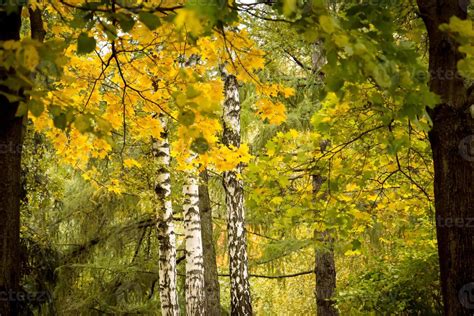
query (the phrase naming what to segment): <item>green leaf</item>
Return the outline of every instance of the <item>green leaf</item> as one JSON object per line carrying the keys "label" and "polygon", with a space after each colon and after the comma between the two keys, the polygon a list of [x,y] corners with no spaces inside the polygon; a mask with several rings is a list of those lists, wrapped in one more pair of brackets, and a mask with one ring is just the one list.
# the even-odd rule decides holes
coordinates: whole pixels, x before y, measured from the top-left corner
{"label": "green leaf", "polygon": [[336,92],[340,90],[344,85],[344,80],[343,80],[337,76],[331,76],[327,78],[326,83],[327,87],[329,91]]}
{"label": "green leaf", "polygon": [[374,79],[378,85],[382,87],[382,88],[386,88],[390,87],[391,83],[391,79],[389,75],[387,73],[385,69],[381,66],[376,66],[378,67],[375,67],[372,74]]}
{"label": "green leaf", "polygon": [[180,107],[184,107],[186,105],[187,99],[185,94],[183,93],[177,93],[172,96],[174,97],[176,104]]}
{"label": "green leaf", "polygon": [[80,115],[79,117],[78,115],[74,121],[74,122],[75,127],[79,130],[79,132],[83,133],[91,130],[92,127],[90,119],[85,115]]}
{"label": "green leaf", "polygon": [[352,242],[352,250],[354,251],[360,249],[362,244],[358,239],[354,239]]}
{"label": "green leaf", "polygon": [[21,117],[27,114],[28,108],[27,104],[24,102],[20,102],[18,107],[17,110],[16,115],[17,117]]}
{"label": "green leaf", "polygon": [[63,130],[66,128],[67,124],[67,119],[65,114],[63,113],[59,114],[61,115],[56,116],[53,118],[53,122],[55,127]]}
{"label": "green leaf", "polygon": [[83,32],[79,36],[77,42],[77,53],[80,54],[86,54],[91,52],[95,50],[96,45],[96,41],[93,37],[89,37],[88,34]]}
{"label": "green leaf", "polygon": [[200,95],[201,93],[201,92],[197,90],[191,85],[189,85],[186,92],[186,96],[188,99],[192,99]]}
{"label": "green leaf", "polygon": [[133,27],[135,23],[135,21],[131,15],[122,13],[118,13],[117,16],[118,21],[123,32],[129,32]]}
{"label": "green leaf", "polygon": [[197,137],[193,142],[191,146],[191,149],[195,152],[199,154],[203,154],[209,150],[209,145],[207,141],[204,137]]}
{"label": "green leaf", "polygon": [[88,13],[84,14],[83,12],[78,12],[74,14],[74,18],[73,19],[69,24],[71,27],[76,28],[85,28],[88,22],[91,21],[94,15],[92,13]]}
{"label": "green leaf", "polygon": [[53,116],[57,116],[61,114],[63,110],[60,106],[54,105],[49,105],[48,108],[49,113],[53,115]]}
{"label": "green leaf", "polygon": [[39,117],[44,110],[44,104],[36,100],[30,100],[28,103],[28,107],[30,111],[35,117]]}
{"label": "green leaf", "polygon": [[283,14],[288,17],[289,17],[296,11],[297,5],[297,1],[295,0],[284,0],[283,3]]}
{"label": "green leaf", "polygon": [[139,15],[139,20],[151,30],[153,30],[155,29],[161,25],[160,18],[154,14],[149,12],[140,12]]}
{"label": "green leaf", "polygon": [[192,111],[188,111],[190,110],[181,112],[178,119],[179,121],[180,122],[186,126],[189,126],[193,124],[195,120],[195,113]]}
{"label": "green leaf", "polygon": [[319,21],[321,28],[327,33],[332,33],[335,31],[336,27],[336,23],[332,17],[330,16],[322,15],[321,17],[320,15]]}
{"label": "green leaf", "polygon": [[109,23],[104,23],[104,30],[108,39],[111,41],[115,40],[117,37],[117,29],[113,24]]}

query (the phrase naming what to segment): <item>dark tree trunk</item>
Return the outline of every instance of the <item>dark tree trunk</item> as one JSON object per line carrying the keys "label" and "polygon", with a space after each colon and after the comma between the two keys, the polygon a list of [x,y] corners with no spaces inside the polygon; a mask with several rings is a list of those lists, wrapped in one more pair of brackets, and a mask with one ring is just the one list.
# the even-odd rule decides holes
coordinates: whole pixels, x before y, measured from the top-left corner
{"label": "dark tree trunk", "polygon": [[[326,230],[322,231],[315,230],[314,235],[315,239],[321,243],[323,247],[316,247],[315,252],[315,277],[316,281],[315,292],[317,311],[317,316],[335,316],[339,315],[337,310],[334,305],[333,297],[336,289],[336,270],[334,256],[334,241],[329,231]],[[314,198],[318,194],[325,179],[320,175],[312,175],[312,187]]]}
{"label": "dark tree trunk", "polygon": [[441,97],[441,102],[430,114],[433,121],[433,128],[429,135],[432,148],[435,174],[434,191],[435,196],[436,222],[442,291],[445,315],[471,315],[474,311],[474,262],[474,147],[474,122],[469,112],[468,91],[465,87],[463,79],[457,74],[457,62],[463,57],[458,51],[458,45],[448,34],[439,30],[440,24],[449,22],[450,17],[456,16],[464,20],[467,16],[467,5],[470,1],[456,0],[438,1],[418,0],[419,9],[428,31],[429,45],[430,89]]}
{"label": "dark tree trunk", "polygon": [[[231,315],[252,315],[252,309],[248,267],[247,245],[245,221],[244,196],[243,183],[240,177],[242,166],[238,166],[236,170],[224,172],[223,177],[223,183],[226,195],[226,202],[228,217],[228,239],[230,270],[231,296]],[[223,119],[223,144],[230,146],[240,147],[241,138],[240,131],[240,111],[241,111],[237,79],[233,74],[224,75],[225,81],[225,97]]]}
{"label": "dark tree trunk", "polygon": [[204,266],[204,278],[206,315],[220,316],[220,291],[218,277],[218,273],[216,261],[216,255],[213,237],[212,212],[208,187],[208,174],[206,169],[200,175],[201,182],[199,188],[199,206],[201,214],[201,227],[203,248]]}
{"label": "dark tree trunk", "polygon": [[[22,119],[15,116],[19,102],[9,102],[5,96],[0,95],[0,315],[18,315],[18,299],[14,299],[19,292],[20,272],[20,220],[21,170],[22,124]],[[21,23],[21,7],[18,10],[9,14],[4,11],[0,11],[0,41],[11,40],[18,40]],[[0,68],[0,81],[11,75],[10,71]],[[11,93],[7,87],[0,85],[0,90]]]}
{"label": "dark tree trunk", "polygon": [[46,32],[43,25],[42,12],[41,10],[37,8],[33,10],[34,9],[30,8],[27,10],[29,11],[30,19],[31,39],[32,38],[41,42],[43,42],[46,35]]}
{"label": "dark tree trunk", "polygon": [[315,259],[316,293],[317,315],[322,316],[335,316],[339,315],[337,310],[334,305],[333,297],[335,293],[336,285],[336,272],[333,245],[333,240],[328,232],[315,232],[315,237],[321,240],[325,248],[318,248],[316,251]]}

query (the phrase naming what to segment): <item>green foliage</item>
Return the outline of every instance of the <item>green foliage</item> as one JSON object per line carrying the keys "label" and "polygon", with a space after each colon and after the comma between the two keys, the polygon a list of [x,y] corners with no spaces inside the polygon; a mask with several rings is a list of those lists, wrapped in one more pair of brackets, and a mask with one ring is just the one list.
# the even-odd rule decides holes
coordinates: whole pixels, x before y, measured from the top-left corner
{"label": "green foliage", "polygon": [[355,272],[345,284],[339,286],[340,290],[337,297],[338,305],[344,314],[359,315],[375,314],[380,315],[442,315],[442,305],[439,281],[438,258],[435,247],[415,250],[401,250],[397,257],[386,260],[376,259],[367,264],[364,271]]}
{"label": "green foliage", "polygon": [[92,37],[88,36],[87,33],[82,32],[79,36],[77,42],[77,53],[80,54],[85,54],[93,52],[96,46],[96,40]]}
{"label": "green foliage", "polygon": [[[441,308],[435,239],[433,229],[433,177],[431,154],[427,135],[431,122],[426,110],[440,102],[439,98],[429,91],[424,31],[409,1],[305,1],[281,0],[269,7],[211,0],[202,5],[197,1],[188,1],[183,8],[165,10],[145,6],[129,7],[128,1],[116,1],[120,12],[111,11],[112,1],[82,3],[67,22],[68,26],[42,44],[29,39],[3,43],[0,58],[2,66],[15,74],[2,81],[10,90],[0,92],[11,101],[21,101],[16,115],[22,116],[30,112],[35,120],[46,112],[68,140],[73,129],[82,134],[93,133],[112,149],[103,157],[98,155],[72,168],[61,164],[45,137],[29,129],[26,137],[23,164],[25,190],[22,207],[22,238],[26,259],[23,286],[28,293],[48,292],[50,299],[42,304],[27,303],[24,308],[39,315],[148,314],[159,311],[156,221],[161,209],[154,192],[158,165],[153,155],[150,140],[162,131],[153,124],[145,126],[145,137],[137,138],[127,133],[133,124],[125,113],[134,110],[140,119],[145,105],[141,98],[128,108],[123,101],[138,91],[133,91],[134,82],[118,87],[111,77],[121,78],[121,67],[99,77],[105,83],[96,91],[120,94],[127,89],[120,105],[100,99],[98,111],[89,111],[86,104],[82,107],[42,103],[43,96],[62,87],[65,48],[72,43],[74,57],[91,53],[107,41],[114,42],[120,50],[120,32],[131,34],[140,27],[154,31],[168,21],[176,21],[176,28],[191,25],[184,33],[188,44],[213,31],[224,35],[227,30],[245,26],[259,48],[266,52],[267,65],[255,74],[262,83],[276,83],[294,89],[295,95],[284,97],[277,93],[274,100],[285,104],[286,121],[279,125],[264,122],[255,115],[260,86],[249,81],[240,87],[242,134],[254,157],[244,168],[245,199],[251,275],[282,276],[276,280],[257,277],[251,278],[255,309],[261,315],[314,314],[314,252],[328,247],[316,235],[323,230],[333,237],[338,283],[336,299],[341,315],[439,315]],[[169,88],[170,102],[179,109],[171,113],[179,122],[170,121],[171,144],[175,140],[177,128],[195,125],[203,113],[217,118],[217,106],[197,103],[202,92],[192,85],[183,88],[163,87],[159,77],[147,73],[141,79],[154,95]],[[218,267],[220,274],[228,273],[225,200],[220,175],[211,169],[210,186]],[[472,79],[473,51],[471,22],[453,19],[441,28],[461,43],[460,51],[466,55],[459,65],[462,76]],[[173,160],[171,167],[172,196],[178,240],[178,259],[184,256],[181,214],[183,173]],[[197,155],[209,152],[211,144],[197,129],[190,147]],[[112,130],[112,123],[98,114],[108,106],[116,106],[110,114],[123,113],[123,128]],[[220,277],[224,315],[229,309],[229,279]],[[125,63],[149,58],[152,64],[159,58],[140,47]],[[107,51],[98,53],[104,67],[125,61]],[[184,259],[178,266],[180,303],[184,309]],[[182,55],[169,63],[183,63],[187,47],[175,47]],[[77,92],[75,98],[89,100],[88,86]],[[183,80],[189,75],[181,68],[174,79]],[[70,66],[70,77],[86,75]],[[315,176],[321,179],[320,187],[314,188]],[[310,272],[294,277],[283,277],[303,271]],[[196,114],[199,107],[207,107],[208,111]],[[313,60],[315,56],[323,59],[319,64]],[[157,36],[148,30],[144,36]]]}
{"label": "green foliage", "polygon": [[[152,13],[148,12],[140,12],[139,15],[139,20],[144,24],[151,30],[153,30],[160,26],[161,24],[159,17]],[[126,29],[130,30],[133,26],[132,22],[127,22],[127,23],[124,30]],[[123,28],[123,23],[121,23],[121,24]]]}

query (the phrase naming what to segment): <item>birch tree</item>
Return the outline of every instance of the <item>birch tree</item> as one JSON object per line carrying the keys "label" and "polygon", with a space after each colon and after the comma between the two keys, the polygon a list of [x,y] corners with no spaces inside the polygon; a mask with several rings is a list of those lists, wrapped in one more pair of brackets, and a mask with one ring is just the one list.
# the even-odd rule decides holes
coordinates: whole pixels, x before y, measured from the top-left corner
{"label": "birch tree", "polygon": [[[224,172],[223,177],[223,185],[225,190],[228,226],[228,242],[230,266],[231,304],[231,315],[252,315],[252,309],[250,289],[249,281],[247,247],[243,190],[243,183],[240,176],[243,168],[240,164],[235,170]],[[223,73],[225,95],[225,99],[223,109],[223,143],[227,146],[232,146],[239,147],[241,142],[240,127],[240,115],[241,107],[240,103],[237,78],[234,75]]]}
{"label": "birch tree", "polygon": [[162,113],[159,118],[163,131],[160,139],[153,139],[153,154],[160,166],[157,176],[155,191],[159,200],[158,217],[159,259],[159,286],[162,315],[169,316],[179,315],[179,310],[176,280],[176,241],[175,230],[173,222],[173,214],[172,203],[170,197],[171,193],[170,170],[170,150],[166,117]]}
{"label": "birch tree", "polygon": [[[201,221],[199,209],[199,184],[197,175],[197,171],[193,168],[192,170],[186,172],[186,176],[185,183],[183,187],[184,201],[183,207],[184,215],[185,240],[186,254],[186,315],[205,315],[204,294],[204,275],[203,252],[201,230]],[[192,165],[192,156],[188,163]]]}

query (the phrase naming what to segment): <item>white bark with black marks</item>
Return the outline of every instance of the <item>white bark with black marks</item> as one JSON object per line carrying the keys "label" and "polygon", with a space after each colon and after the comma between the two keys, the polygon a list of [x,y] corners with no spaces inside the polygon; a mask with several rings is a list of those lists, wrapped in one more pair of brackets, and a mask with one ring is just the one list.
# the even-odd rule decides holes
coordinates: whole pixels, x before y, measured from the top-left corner
{"label": "white bark with black marks", "polygon": [[[194,169],[187,172],[183,188],[184,202],[183,206],[184,218],[186,257],[186,287],[185,291],[186,297],[186,315],[205,315],[204,292],[204,274],[203,253],[201,229],[201,221],[199,209],[199,184],[197,171]],[[192,158],[187,162],[192,164]]]}
{"label": "white bark with black marks", "polygon": [[[248,267],[247,245],[245,223],[244,197],[243,192],[243,182],[240,177],[242,166],[238,166],[234,171],[223,172],[223,181],[226,197],[226,202],[228,218],[228,242],[230,266],[231,300],[231,315],[252,315],[251,295],[250,290]],[[235,76],[230,74],[222,74],[225,81],[225,100],[223,110],[223,145],[239,147],[241,139],[240,130],[240,114],[241,108],[237,80]]]}
{"label": "white bark with black marks", "polygon": [[179,311],[178,298],[176,281],[177,277],[176,266],[176,239],[173,218],[173,211],[171,199],[171,182],[169,169],[170,167],[170,147],[168,139],[167,122],[165,115],[161,114],[159,117],[163,130],[161,135],[161,139],[153,139],[153,154],[160,166],[157,175],[155,190],[159,201],[158,218],[159,257],[159,287],[161,306],[161,312],[163,316],[179,316]]}

